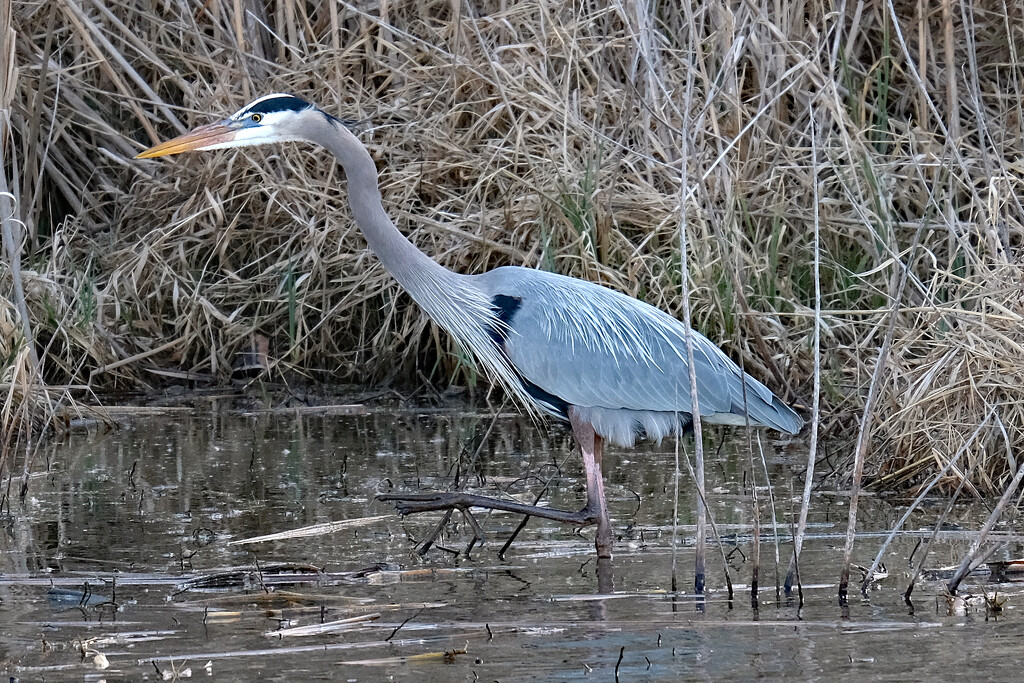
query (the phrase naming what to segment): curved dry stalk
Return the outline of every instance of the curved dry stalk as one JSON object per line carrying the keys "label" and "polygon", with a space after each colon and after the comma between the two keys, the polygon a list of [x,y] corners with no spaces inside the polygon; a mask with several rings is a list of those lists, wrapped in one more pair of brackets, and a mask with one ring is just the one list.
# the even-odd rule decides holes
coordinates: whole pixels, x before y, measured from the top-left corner
{"label": "curved dry stalk", "polygon": [[917,507],[927,495],[943,478],[949,470],[953,468],[960,458],[968,449],[985,426],[996,413],[996,408],[992,407],[986,417],[956,453],[929,482],[907,508],[901,517],[893,526],[878,551],[869,569],[866,573],[861,588],[862,592],[866,593],[889,545]]}
{"label": "curved dry stalk", "polygon": [[895,333],[899,310],[908,278],[910,266],[913,262],[923,229],[923,225],[917,232],[905,266],[900,269],[899,284],[889,313],[890,318],[871,380],[861,419],[856,446],[851,496],[848,513],[848,522],[838,596],[841,604],[846,604],[858,506],[865,460],[870,439],[871,426],[875,419],[874,406],[879,394],[879,384],[884,371]]}
{"label": "curved dry stalk", "polygon": [[970,477],[978,463],[975,463],[966,473],[965,477],[961,478],[959,484],[947,502],[945,509],[936,520],[931,534],[919,549],[920,557],[918,561],[903,597],[905,602],[909,603],[915,586],[921,574],[932,544],[938,536],[939,532],[953,508]]}
{"label": "curved dry stalk", "polygon": [[[701,419],[697,395],[697,385],[691,328],[689,300],[688,294],[683,294],[682,299],[683,322],[686,330],[686,349],[690,383],[690,403],[694,417],[692,421],[695,450],[695,464],[694,481],[699,493],[697,504],[696,523],[695,576],[694,580],[695,592],[699,595],[704,594],[706,564],[705,553],[707,529],[707,510],[705,492],[705,468]],[[688,289],[689,273],[687,264],[689,259],[686,235],[685,205],[681,200],[681,215],[679,235],[680,245],[682,280],[684,289]],[[686,187],[685,179],[681,184],[682,189]]]}
{"label": "curved dry stalk", "polygon": [[11,125],[12,104],[17,93],[18,70],[15,55],[15,33],[12,14],[12,3],[4,3],[0,10],[0,233],[2,233],[3,261],[10,270],[15,305],[19,314],[24,342],[28,347],[31,366],[31,375],[35,375],[39,365],[25,293],[21,268],[22,237],[24,224],[18,217],[16,206],[17,199],[10,189],[8,178],[8,168],[18,168],[9,156],[14,147]]}
{"label": "curved dry stalk", "polygon": [[[976,559],[977,554],[991,531],[1002,515],[1006,506],[1012,498],[1024,477],[1024,463],[1022,463],[980,531],[972,542],[960,565],[946,586],[951,594],[955,594],[963,578],[979,564],[985,558]],[[997,422],[1003,435],[1006,448],[1007,456],[1012,462],[1013,454],[1010,445],[1010,440],[1001,421],[997,418]]]}
{"label": "curved dry stalk", "polygon": [[819,431],[821,388],[821,351],[820,342],[822,322],[821,295],[821,271],[820,226],[818,180],[817,134],[813,104],[808,106],[808,113],[811,147],[811,181],[813,204],[813,248],[814,314],[813,341],[813,381],[810,438],[807,461],[804,477],[804,487],[798,521],[794,534],[794,548],[784,585],[785,592],[789,594],[797,577],[797,568],[806,530],[811,496],[813,490]]}

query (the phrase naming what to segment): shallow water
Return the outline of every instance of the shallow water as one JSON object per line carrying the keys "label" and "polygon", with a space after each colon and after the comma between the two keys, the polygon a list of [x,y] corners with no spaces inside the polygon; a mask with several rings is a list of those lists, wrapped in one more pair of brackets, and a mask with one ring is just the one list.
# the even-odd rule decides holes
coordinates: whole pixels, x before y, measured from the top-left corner
{"label": "shallow water", "polygon": [[[213,406],[209,412],[130,418],[115,432],[76,433],[41,453],[24,502],[16,497],[0,509],[0,673],[24,680],[130,680],[213,676],[217,680],[458,680],[614,680],[656,680],[778,677],[890,679],[1017,676],[1023,596],[1014,584],[992,584],[987,575],[972,576],[961,590],[1008,599],[1000,613],[988,613],[982,600],[950,615],[938,572],[917,585],[913,609],[903,602],[912,552],[943,506],[937,501],[914,515],[885,558],[890,574],[863,600],[857,592],[845,613],[836,603],[836,588],[846,524],[846,498],[827,480],[813,501],[810,535],[800,564],[805,604],[775,596],[776,571],[767,489],[762,488],[761,601],[755,611],[748,598],[752,549],[747,442],[741,430],[722,445],[710,437],[708,490],[737,593],[730,603],[725,592],[720,552],[711,546],[706,602],[670,592],[673,443],[606,453],[606,480],[616,534],[615,595],[596,596],[591,530],[579,534],[552,522],[532,518],[503,561],[497,551],[521,518],[504,513],[478,514],[489,540],[466,559],[448,551],[464,550],[472,535],[458,513],[425,559],[415,554],[415,543],[434,526],[440,512],[400,520],[376,493],[449,488],[457,468],[474,493],[514,496],[529,504],[547,482],[550,505],[575,509],[583,503],[579,459],[568,454],[568,435],[515,416],[459,411],[340,410],[327,414],[244,414]],[[800,490],[805,443],[764,442],[782,538],[781,554],[788,562],[787,532]],[[931,569],[957,564],[984,516],[986,505],[959,508],[925,563]],[[856,563],[867,566],[903,507],[871,496],[862,501]],[[680,501],[679,590],[692,590],[694,490],[684,475]],[[323,536],[238,545],[231,542],[319,523],[372,518]],[[1021,543],[1004,529],[1001,536],[1008,544],[995,559],[1021,556]],[[324,634],[289,629],[351,619]],[[465,468],[475,458],[477,464],[466,481]]]}

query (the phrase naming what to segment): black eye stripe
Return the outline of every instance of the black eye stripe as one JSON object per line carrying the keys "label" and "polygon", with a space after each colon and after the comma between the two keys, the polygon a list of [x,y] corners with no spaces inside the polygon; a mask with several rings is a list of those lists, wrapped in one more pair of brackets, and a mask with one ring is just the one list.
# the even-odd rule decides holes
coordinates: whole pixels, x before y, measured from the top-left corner
{"label": "black eye stripe", "polygon": [[251,106],[246,112],[247,115],[258,114],[262,114],[285,111],[301,111],[312,106],[299,98],[292,96],[281,96],[279,97],[274,97],[263,100]]}

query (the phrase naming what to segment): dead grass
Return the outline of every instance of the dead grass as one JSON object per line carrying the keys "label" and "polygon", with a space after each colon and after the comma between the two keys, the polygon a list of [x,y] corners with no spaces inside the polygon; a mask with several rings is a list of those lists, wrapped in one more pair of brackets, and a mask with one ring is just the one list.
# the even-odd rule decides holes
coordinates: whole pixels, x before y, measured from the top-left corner
{"label": "dead grass", "polygon": [[[1012,3],[848,4],[845,18],[818,4],[768,6],[711,0],[694,7],[623,0],[615,3],[393,2],[366,9],[346,3],[243,2],[147,4],[43,1],[14,3],[16,80],[5,166],[25,229],[22,270],[44,379],[108,390],[150,383],[149,366],[170,367],[224,381],[255,332],[270,339],[274,377],[318,380],[476,382],[471,363],[429,324],[366,249],[348,213],[339,170],[323,151],[297,147],[220,153],[155,163],[130,160],[145,145],[226,114],[266,91],[292,91],[345,118],[365,121],[363,138],[378,159],[385,205],[404,233],[448,267],[471,273],[509,263],[538,266],[602,282],[681,316],[678,240],[680,158],[687,159],[686,210],[694,325],[789,399],[811,404],[813,305],[812,244],[814,197],[821,197],[823,430],[830,435],[852,434],[891,314],[899,315],[871,429],[867,478],[885,486],[912,486],[948,462],[995,404],[1014,453],[1024,445],[1024,335],[1020,264],[1024,155],[1021,7]],[[1016,470],[994,425],[962,461],[980,490],[999,490]],[[814,186],[809,118],[817,125],[817,193]],[[906,264],[911,270],[903,300],[893,301]],[[922,247],[907,253],[919,229]]]}

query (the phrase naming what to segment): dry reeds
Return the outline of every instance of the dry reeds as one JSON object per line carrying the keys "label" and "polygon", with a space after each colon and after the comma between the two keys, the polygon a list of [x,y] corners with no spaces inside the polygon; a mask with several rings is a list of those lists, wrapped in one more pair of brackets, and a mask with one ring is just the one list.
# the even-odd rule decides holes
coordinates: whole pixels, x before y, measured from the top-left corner
{"label": "dry reeds", "polygon": [[[678,227],[685,211],[694,325],[789,399],[809,402],[815,303],[812,248],[815,198],[819,197],[823,429],[851,434],[893,309],[898,317],[869,430],[867,481],[886,486],[914,486],[946,463],[996,404],[1015,453],[1024,443],[1024,316],[1019,260],[1023,168],[1021,6],[996,2],[922,4],[848,3],[845,16],[818,4],[592,2],[560,4],[418,1],[366,6],[347,3],[240,2],[144,4],[43,0],[14,4],[16,83],[5,167],[25,230],[22,267],[42,374],[48,381],[108,389],[154,382],[146,368],[168,366],[215,381],[227,380],[236,354],[258,333],[271,341],[272,373],[316,379],[476,381],[471,362],[432,328],[371,256],[350,219],[338,169],[323,151],[297,147],[234,151],[158,163],[131,161],[133,153],[167,136],[231,113],[258,94],[291,91],[342,117],[363,121],[363,139],[378,159],[385,206],[404,232],[448,267],[471,273],[509,263],[547,268],[608,284],[681,316]],[[978,438],[957,472],[977,472],[977,490],[999,490],[1016,471],[995,431]],[[819,121],[812,164],[809,112]],[[910,243],[921,232],[920,255],[908,264]],[[680,208],[680,172],[692,180]],[[894,303],[906,267],[906,294]]]}

